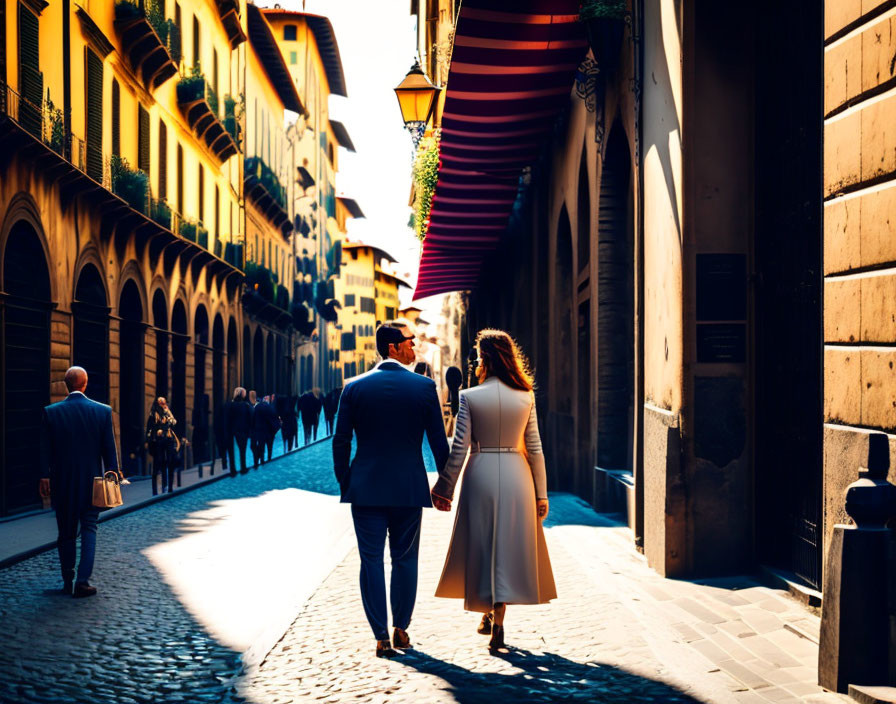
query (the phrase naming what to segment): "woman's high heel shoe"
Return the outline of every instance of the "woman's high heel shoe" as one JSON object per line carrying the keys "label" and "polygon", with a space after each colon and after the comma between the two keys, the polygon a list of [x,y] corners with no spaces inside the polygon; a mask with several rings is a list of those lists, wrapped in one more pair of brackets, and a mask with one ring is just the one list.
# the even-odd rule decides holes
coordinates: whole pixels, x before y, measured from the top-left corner
{"label": "woman's high heel shoe", "polygon": [[490,635],[492,632],[493,616],[493,612],[486,612],[483,616],[479,625],[477,629],[477,632],[482,635]]}
{"label": "woman's high heel shoe", "polygon": [[503,625],[498,625],[496,624],[492,626],[492,635],[488,646],[490,650],[505,648],[504,635],[504,629]]}

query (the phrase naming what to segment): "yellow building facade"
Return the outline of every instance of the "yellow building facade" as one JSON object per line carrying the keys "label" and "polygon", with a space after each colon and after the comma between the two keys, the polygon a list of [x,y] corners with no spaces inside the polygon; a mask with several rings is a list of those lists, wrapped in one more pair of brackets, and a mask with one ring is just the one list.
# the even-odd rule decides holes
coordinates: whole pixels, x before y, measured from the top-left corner
{"label": "yellow building facade", "polygon": [[292,395],[296,394],[294,370],[293,325],[291,305],[295,275],[292,235],[294,226],[290,217],[286,191],[280,180],[285,154],[285,111],[295,114],[304,114],[304,108],[284,62],[270,25],[257,7],[248,5],[249,50],[246,68],[244,193],[246,206],[246,270],[247,292],[243,299],[244,310],[248,314],[243,331],[244,341],[250,343],[243,359],[244,376],[259,395],[273,393]]}
{"label": "yellow building facade", "polygon": [[342,242],[347,214],[339,211],[335,181],[338,168],[338,147],[351,143],[343,127],[330,124],[328,103],[330,95],[347,97],[344,73],[333,27],[327,18],[307,13],[268,8],[262,12],[270,25],[292,80],[304,103],[305,112],[287,127],[286,157],[280,165],[281,179],[286,190],[290,216],[295,226],[293,243],[296,271],[294,308],[298,332],[295,349],[300,392],[319,387],[325,391],[342,384],[340,312],[337,307]]}
{"label": "yellow building facade", "polygon": [[[0,5],[0,327],[0,516],[39,505],[33,449],[37,444],[41,407],[66,395],[61,375],[73,363],[89,372],[88,396],[112,405],[125,473],[140,474],[148,468],[143,438],[146,413],[155,396],[165,395],[178,421],[178,433],[191,441],[186,461],[200,461],[216,455],[216,411],[237,383],[290,394],[291,297],[295,272],[289,205],[279,213],[262,191],[276,190],[266,171],[247,170],[263,159],[273,174],[283,158],[283,107],[295,110],[298,97],[264,16],[243,0],[90,1],[1,0]],[[261,309],[244,305],[244,267],[260,260],[287,293]],[[264,353],[253,354],[259,330]],[[253,113],[256,96],[268,112]],[[266,34],[248,42],[251,28]]]}

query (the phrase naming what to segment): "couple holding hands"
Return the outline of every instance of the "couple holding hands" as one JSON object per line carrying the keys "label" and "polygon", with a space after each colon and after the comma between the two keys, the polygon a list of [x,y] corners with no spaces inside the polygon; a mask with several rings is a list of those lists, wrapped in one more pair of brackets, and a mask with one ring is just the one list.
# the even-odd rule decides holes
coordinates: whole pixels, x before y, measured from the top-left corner
{"label": "couple holding hands", "polygon": [[[416,598],[421,517],[424,506],[450,512],[456,483],[463,469],[464,477],[451,541],[436,596],[463,599],[465,610],[484,613],[477,632],[490,636],[489,649],[504,648],[504,617],[506,604],[541,604],[557,596],[541,521],[548,515],[545,466],[536,417],[532,377],[523,354],[507,332],[483,329],[476,338],[478,386],[461,391],[454,440],[449,451],[435,382],[406,368],[415,361],[414,339],[406,327],[386,323],[376,330],[376,345],[382,360],[374,369],[347,382],[340,401],[333,443],[334,467],[343,503],[350,503],[361,560],[360,586],[364,609],[375,637],[377,657],[391,657],[412,646],[407,633]],[[435,457],[439,478],[430,492],[422,455],[424,432]],[[390,600],[394,635],[389,638],[383,558],[387,537],[391,559]],[[358,441],[355,456],[351,458],[353,434]]]}

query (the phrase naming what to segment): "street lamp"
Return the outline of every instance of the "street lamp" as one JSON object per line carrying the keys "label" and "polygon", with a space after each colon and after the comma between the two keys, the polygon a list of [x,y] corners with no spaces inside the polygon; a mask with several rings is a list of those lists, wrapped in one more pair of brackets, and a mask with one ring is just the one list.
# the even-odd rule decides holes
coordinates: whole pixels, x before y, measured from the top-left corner
{"label": "street lamp", "polygon": [[422,71],[418,61],[415,61],[413,66],[398,86],[394,89],[398,99],[403,121],[406,127],[411,134],[415,149],[422,137],[437,94],[441,89],[431,83]]}

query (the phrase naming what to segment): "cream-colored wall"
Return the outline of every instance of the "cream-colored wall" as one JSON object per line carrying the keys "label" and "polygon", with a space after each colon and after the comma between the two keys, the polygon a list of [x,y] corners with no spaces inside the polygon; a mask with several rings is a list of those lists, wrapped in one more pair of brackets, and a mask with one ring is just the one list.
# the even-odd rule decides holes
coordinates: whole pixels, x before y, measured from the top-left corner
{"label": "cream-colored wall", "polygon": [[682,165],[682,99],[681,44],[676,17],[676,3],[672,0],[660,0],[645,7],[643,38],[644,55],[643,114],[651,117],[644,120],[642,153],[644,209],[643,223],[644,273],[644,354],[645,394],[647,403],[676,413],[681,409],[683,352],[682,345],[682,226],[683,210]]}

